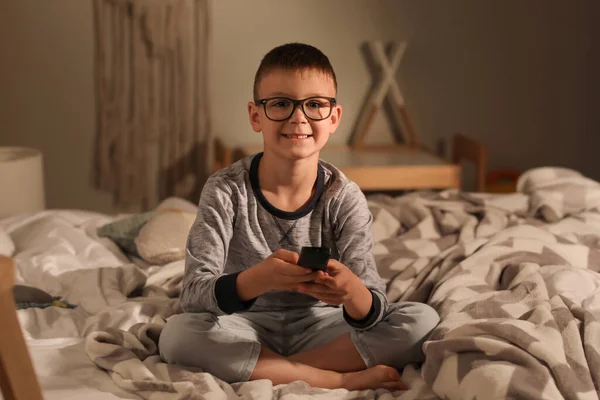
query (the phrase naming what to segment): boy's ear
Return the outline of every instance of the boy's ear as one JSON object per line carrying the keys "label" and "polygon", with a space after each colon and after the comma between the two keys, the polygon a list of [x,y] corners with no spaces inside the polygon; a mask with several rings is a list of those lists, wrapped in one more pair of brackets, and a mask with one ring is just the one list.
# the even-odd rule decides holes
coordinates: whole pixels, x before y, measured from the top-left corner
{"label": "boy's ear", "polygon": [[341,105],[336,104],[332,111],[331,118],[331,130],[330,134],[333,134],[338,127],[341,120],[342,114],[342,109]]}
{"label": "boy's ear", "polygon": [[249,120],[253,130],[256,132],[261,132],[262,128],[260,122],[260,117],[258,108],[254,102],[250,101],[248,104],[248,110]]}

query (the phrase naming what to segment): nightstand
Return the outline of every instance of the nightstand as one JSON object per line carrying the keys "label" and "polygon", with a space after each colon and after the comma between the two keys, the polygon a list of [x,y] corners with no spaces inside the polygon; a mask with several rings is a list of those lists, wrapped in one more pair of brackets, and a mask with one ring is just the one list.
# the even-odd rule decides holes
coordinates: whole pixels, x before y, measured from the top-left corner
{"label": "nightstand", "polygon": [[[393,144],[388,145],[355,147],[347,146],[327,146],[319,153],[322,159],[331,163],[338,168],[364,191],[391,191],[460,188],[461,182],[461,164],[462,160],[474,163],[477,173],[476,191],[484,191],[487,157],[487,150],[484,145],[461,134],[453,135],[452,160],[447,160],[420,146]],[[246,146],[230,149],[218,138],[214,142],[214,159],[212,173],[228,166],[243,157],[262,151],[262,146]]]}

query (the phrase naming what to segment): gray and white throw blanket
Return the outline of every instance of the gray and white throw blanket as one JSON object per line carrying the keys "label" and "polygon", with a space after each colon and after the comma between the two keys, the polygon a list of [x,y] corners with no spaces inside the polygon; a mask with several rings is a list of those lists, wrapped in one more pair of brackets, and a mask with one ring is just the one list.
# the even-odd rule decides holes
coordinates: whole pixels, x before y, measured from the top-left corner
{"label": "gray and white throw blanket", "polygon": [[528,171],[520,179],[517,193],[505,195],[474,194],[449,191],[440,193],[420,192],[396,198],[381,196],[369,197],[373,217],[374,251],[380,273],[387,282],[389,301],[421,301],[432,305],[441,316],[441,322],[424,346],[427,361],[421,366],[409,366],[401,373],[411,390],[391,393],[384,390],[355,392],[312,388],[300,381],[274,387],[266,380],[229,385],[208,374],[163,363],[157,354],[157,342],[162,326],[162,322],[138,324],[127,331],[112,330],[95,332],[87,337],[86,349],[93,361],[108,372],[119,386],[146,399],[226,399],[230,398],[281,399],[313,398],[320,399],[600,399],[600,184],[570,170],[557,168],[542,168]]}

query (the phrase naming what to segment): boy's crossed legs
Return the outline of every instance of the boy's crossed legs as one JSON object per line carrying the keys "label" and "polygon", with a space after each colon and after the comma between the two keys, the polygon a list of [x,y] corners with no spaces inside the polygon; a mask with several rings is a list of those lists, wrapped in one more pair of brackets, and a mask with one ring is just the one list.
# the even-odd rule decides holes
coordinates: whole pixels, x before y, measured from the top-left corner
{"label": "boy's crossed legs", "polygon": [[[426,305],[418,303],[392,303],[385,319],[370,331],[356,331],[344,321],[341,308],[314,308],[308,311],[290,311],[286,313],[267,313],[251,312],[220,317],[209,314],[183,314],[173,317],[167,324],[161,336],[159,346],[162,357],[168,362],[201,368],[228,382],[262,379],[269,379],[275,384],[287,383],[301,379],[314,387],[331,388],[343,387],[352,390],[372,388],[402,389],[398,371],[407,364],[424,361],[421,346],[439,320],[435,311]],[[286,357],[279,354],[292,354]]]}
{"label": "boy's crossed legs", "polygon": [[355,390],[385,388],[391,390],[400,390],[406,388],[400,380],[399,372],[391,367],[380,365],[367,369],[364,362],[351,341],[350,334],[346,333],[332,342],[317,349],[310,350],[286,358],[263,346],[255,367],[249,380],[264,379],[270,379],[274,385],[286,383],[296,380],[302,380],[315,387],[328,388],[345,388],[349,390]]}

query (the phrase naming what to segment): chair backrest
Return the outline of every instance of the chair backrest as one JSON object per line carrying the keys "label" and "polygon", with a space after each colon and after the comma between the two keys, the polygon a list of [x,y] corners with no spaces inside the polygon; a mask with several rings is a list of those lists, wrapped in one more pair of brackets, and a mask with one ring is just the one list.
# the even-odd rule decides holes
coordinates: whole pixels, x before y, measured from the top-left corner
{"label": "chair backrest", "polygon": [[232,161],[232,152],[219,138],[215,138],[213,144],[213,158],[212,169],[211,173],[214,173],[221,169],[231,165]]}
{"label": "chair backrest", "polygon": [[452,157],[452,162],[459,164],[466,160],[473,163],[476,169],[476,192],[484,192],[486,184],[487,164],[487,150],[486,146],[462,134],[458,133],[453,136]]}

